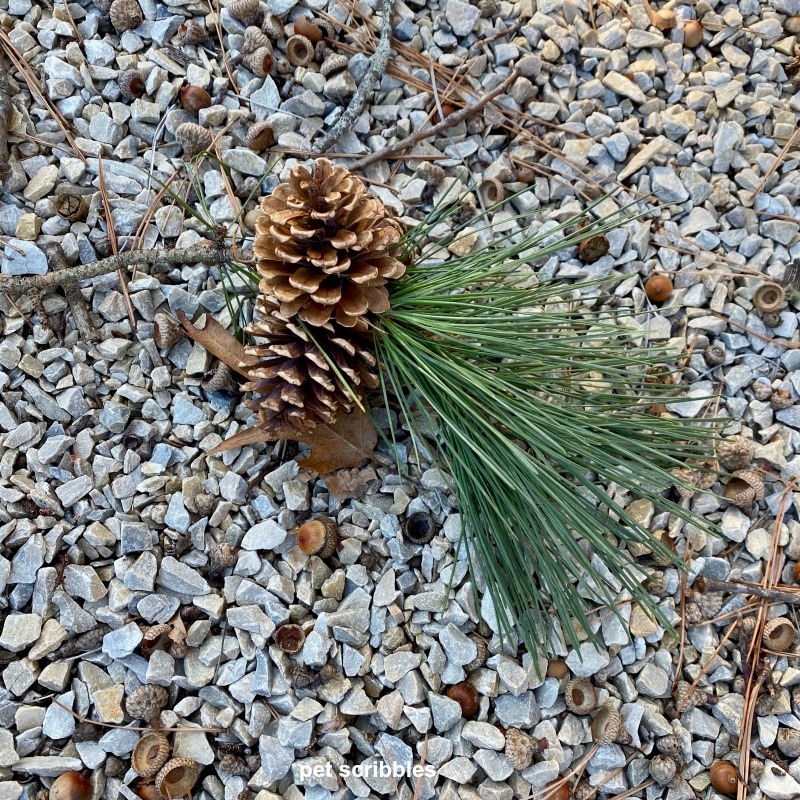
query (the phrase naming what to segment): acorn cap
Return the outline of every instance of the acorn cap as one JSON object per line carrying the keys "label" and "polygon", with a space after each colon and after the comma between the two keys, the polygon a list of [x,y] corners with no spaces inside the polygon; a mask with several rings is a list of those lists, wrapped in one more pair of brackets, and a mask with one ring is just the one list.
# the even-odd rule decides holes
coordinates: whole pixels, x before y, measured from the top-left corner
{"label": "acorn cap", "polygon": [[259,0],[232,0],[227,6],[228,10],[232,16],[248,25],[252,25],[256,23],[260,14],[260,4]]}
{"label": "acorn cap", "polygon": [[109,18],[116,31],[120,33],[137,28],[144,20],[144,16],[141,8],[136,0],[114,0],[109,9]]}
{"label": "acorn cap", "polygon": [[169,643],[169,634],[172,630],[172,626],[168,624],[159,624],[145,629],[143,632],[142,645],[142,654],[148,659],[153,652],[159,649],[164,649]]}
{"label": "acorn cap", "polygon": [[769,313],[779,310],[783,305],[785,301],[785,291],[781,285],[772,281],[765,281],[755,289],[752,300],[754,306],[760,311]]}
{"label": "acorn cap", "polygon": [[408,517],[404,524],[403,529],[404,535],[407,540],[414,544],[424,544],[431,541],[434,537],[435,533],[435,524],[432,516],[425,512],[418,512]]}
{"label": "acorn cap", "polygon": [[213,139],[211,131],[193,122],[184,122],[175,129],[175,139],[182,147],[186,155],[192,156],[210,148]]}
{"label": "acorn cap", "polygon": [[305,641],[306,637],[305,633],[301,626],[294,624],[286,624],[279,627],[275,633],[274,639],[279,648],[284,652],[291,654],[295,654],[301,650]]}
{"label": "acorn cap", "polygon": [[335,553],[339,538],[338,527],[333,519],[326,517],[318,517],[307,522],[300,526],[297,535],[297,543],[301,551],[309,555],[315,555],[322,559],[327,558]]}
{"label": "acorn cap", "polygon": [[486,178],[481,181],[478,188],[478,192],[486,205],[491,206],[501,203],[505,199],[506,193],[505,188],[502,183],[496,178]]}
{"label": "acorn cap", "polygon": [[749,466],[753,461],[755,453],[754,442],[741,436],[735,436],[724,440],[717,445],[717,457],[721,466],[725,469],[731,471],[741,470]]}
{"label": "acorn cap", "polygon": [[126,699],[125,706],[128,713],[131,717],[149,722],[158,718],[161,712],[166,706],[169,700],[169,694],[166,688],[162,686],[148,684],[136,688]]}
{"label": "acorn cap", "polygon": [[675,761],[669,756],[661,753],[654,756],[650,762],[649,769],[649,773],[652,779],[660,786],[667,786],[673,779],[677,770],[677,766]]}
{"label": "acorn cap", "polygon": [[589,264],[593,263],[607,254],[609,249],[609,243],[607,237],[603,234],[599,234],[583,240],[579,243],[578,250],[579,257],[584,263]]}
{"label": "acorn cap", "polygon": [[186,797],[194,786],[197,780],[199,772],[197,764],[189,758],[180,757],[169,760],[158,773],[155,780],[155,785],[162,797],[172,799]]}
{"label": "acorn cap", "polygon": [[590,713],[595,708],[597,699],[596,690],[589,680],[581,678],[570,681],[565,688],[565,703],[569,711],[580,715],[584,715]]}
{"label": "acorn cap", "polygon": [[464,672],[469,673],[483,666],[487,660],[488,652],[488,645],[485,639],[475,632],[471,632],[467,637],[476,644],[476,655],[474,659],[463,666]]}
{"label": "acorn cap", "polygon": [[292,66],[306,66],[313,60],[314,54],[314,46],[310,39],[302,35],[297,34],[290,36],[286,43],[286,56]]}
{"label": "acorn cap", "polygon": [[349,61],[347,57],[341,54],[332,54],[327,57],[320,67],[321,74],[328,77],[347,68]]}
{"label": "acorn cap", "polygon": [[143,733],[133,750],[131,764],[135,772],[141,777],[149,777],[156,774],[167,761],[170,750],[168,740],[163,734],[157,731]]}
{"label": "acorn cap", "polygon": [[249,129],[247,135],[247,144],[249,148],[256,152],[261,152],[273,144],[275,139],[273,129],[270,122],[264,120],[255,123]]}
{"label": "acorn cap", "polygon": [[787,618],[774,618],[766,623],[763,630],[762,639],[764,646],[773,651],[783,651],[790,647],[794,643],[795,633],[795,628],[793,623]]}
{"label": "acorn cap", "polygon": [[739,507],[749,509],[754,503],[763,500],[765,492],[763,480],[757,472],[737,472],[731,480],[726,484],[723,495],[731,503]]}
{"label": "acorn cap", "polygon": [[164,350],[168,350],[174,346],[183,336],[183,330],[177,320],[167,314],[159,313],[155,315],[153,322],[153,330],[154,340],[158,348]]}
{"label": "acorn cap", "polygon": [[622,725],[620,713],[610,705],[602,706],[591,723],[591,732],[595,742],[600,745],[604,745],[612,743],[618,738],[622,730]]}
{"label": "acorn cap", "polygon": [[518,728],[511,727],[506,731],[504,753],[509,764],[515,770],[523,770],[530,766],[534,755],[539,750],[534,744],[533,739]]}

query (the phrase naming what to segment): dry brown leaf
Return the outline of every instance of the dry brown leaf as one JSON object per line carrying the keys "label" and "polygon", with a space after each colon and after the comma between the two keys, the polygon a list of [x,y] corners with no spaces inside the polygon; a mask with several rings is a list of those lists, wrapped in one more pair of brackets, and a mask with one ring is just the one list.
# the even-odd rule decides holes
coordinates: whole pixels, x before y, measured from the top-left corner
{"label": "dry brown leaf", "polygon": [[178,310],[177,315],[187,335],[200,344],[209,352],[245,377],[250,378],[246,366],[257,364],[259,359],[246,355],[244,347],[234,336],[209,314],[205,314],[198,319],[196,324],[192,322],[182,310]]}
{"label": "dry brown leaf", "polygon": [[366,492],[369,483],[378,477],[375,471],[371,466],[362,470],[354,469],[341,469],[322,477],[331,494],[341,503],[350,498],[360,499]]}

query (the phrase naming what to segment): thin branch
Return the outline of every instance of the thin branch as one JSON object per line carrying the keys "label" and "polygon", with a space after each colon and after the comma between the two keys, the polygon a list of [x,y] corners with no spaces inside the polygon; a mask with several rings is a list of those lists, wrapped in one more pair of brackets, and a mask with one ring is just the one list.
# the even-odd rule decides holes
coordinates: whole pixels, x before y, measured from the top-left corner
{"label": "thin branch", "polygon": [[800,603],[800,594],[793,594],[742,582],[721,581],[705,577],[700,577],[695,580],[695,586],[701,591],[720,591],[736,594],[751,595],[768,599],[777,602],[796,605]]}
{"label": "thin branch", "polygon": [[9,95],[5,64],[0,61],[0,183],[4,183],[10,176],[9,152],[7,136],[7,126],[11,103]]}
{"label": "thin branch", "polygon": [[[82,341],[97,341],[100,335],[92,323],[86,301],[76,285],[64,285],[64,293],[70,306],[75,323]],[[68,262],[61,246],[57,241],[41,243],[41,248],[47,257],[48,263],[54,272],[62,272],[70,269]]]}
{"label": "thin branch", "polygon": [[64,270],[46,273],[42,275],[22,276],[0,275],[0,291],[9,291],[21,293],[54,285],[65,287],[74,286],[86,280],[137,264],[156,265],[194,265],[202,263],[216,263],[221,264],[232,262],[243,264],[254,264],[255,258],[251,251],[242,251],[234,248],[198,247],[171,250],[155,249],[140,251],[124,252],[96,262],[74,266]]}
{"label": "thin branch", "polygon": [[318,152],[324,152],[333,146],[354,124],[362,112],[367,98],[375,87],[380,77],[386,72],[390,55],[392,32],[392,20],[394,4],[394,0],[382,0],[381,36],[375,52],[369,61],[369,66],[366,73],[357,88],[348,106],[331,129],[314,144],[314,149]]}
{"label": "thin branch", "polygon": [[372,153],[356,161],[349,167],[351,171],[362,170],[367,166],[411,147],[417,143],[436,135],[465,120],[481,110],[496,97],[504,92],[521,74],[515,69],[500,85],[473,104],[465,107],[453,113],[432,127],[419,130],[402,140],[390,146],[384,150]]}

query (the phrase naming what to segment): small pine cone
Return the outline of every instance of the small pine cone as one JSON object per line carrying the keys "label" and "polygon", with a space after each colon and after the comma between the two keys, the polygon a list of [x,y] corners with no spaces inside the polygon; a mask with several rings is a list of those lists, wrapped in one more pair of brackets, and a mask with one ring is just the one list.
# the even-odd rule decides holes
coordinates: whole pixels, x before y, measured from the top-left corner
{"label": "small pine cone", "polygon": [[469,673],[483,666],[486,662],[488,654],[488,646],[486,640],[476,633],[473,632],[467,635],[476,645],[477,653],[475,658],[471,661],[463,666],[464,672]]}
{"label": "small pine cone", "polygon": [[232,0],[227,7],[231,15],[248,26],[257,24],[261,15],[260,3],[259,0]]}
{"label": "small pine cone", "polygon": [[675,707],[677,712],[681,713],[705,704],[715,705],[718,699],[713,695],[703,690],[696,688],[692,689],[689,682],[681,680],[678,683],[675,694],[676,703]]}
{"label": "small pine cone", "polygon": [[209,148],[212,143],[212,136],[211,131],[193,122],[185,122],[178,126],[175,132],[175,139],[182,147],[186,156],[193,156]]}
{"label": "small pine cone", "polygon": [[717,477],[715,473],[702,470],[697,468],[685,467],[673,471],[674,477],[690,486],[686,486],[676,482],[675,486],[680,496],[685,499],[689,499],[694,495],[695,491],[701,491],[711,488],[716,481]]}
{"label": "small pine cone", "polygon": [[116,31],[120,33],[137,28],[144,20],[144,16],[141,8],[136,0],[114,0],[109,9],[109,18]]}
{"label": "small pine cone", "polygon": [[656,746],[659,752],[670,757],[679,764],[683,763],[682,749],[678,739],[674,734],[670,734],[656,739]]}
{"label": "small pine cone", "polygon": [[712,619],[717,616],[723,605],[723,592],[705,592],[703,593],[694,593],[693,600],[697,605],[702,615],[703,619]]}
{"label": "small pine cone", "polygon": [[246,349],[248,354],[260,358],[260,363],[249,369],[251,381],[242,387],[256,396],[245,404],[258,412],[262,424],[267,431],[299,434],[312,429],[317,423],[332,424],[340,414],[351,411],[355,404],[348,389],[330,365],[328,358],[353,389],[374,388],[378,383],[375,358],[372,353],[371,330],[363,319],[354,328],[345,328],[332,321],[314,329],[314,341],[298,322],[286,320],[266,296],[260,296],[258,303],[259,319],[248,328],[248,333],[268,341]]}
{"label": "small pine cone", "polygon": [[523,770],[530,766],[534,755],[538,750],[532,738],[517,728],[511,727],[506,732],[504,753],[509,764],[515,770]]}
{"label": "small pine cone", "polygon": [[235,565],[238,558],[235,550],[228,542],[222,542],[211,545],[209,552],[209,562],[210,570],[213,575],[218,575],[226,569]]}
{"label": "small pine cone", "polygon": [[751,386],[752,391],[755,399],[761,402],[765,402],[771,399],[773,392],[771,385],[767,383],[759,381],[755,381]]}
{"label": "small pine cone", "polygon": [[257,222],[254,248],[262,281],[262,291],[271,292],[279,301],[281,315],[288,320],[296,314],[309,325],[321,326],[332,320],[347,328],[355,327],[368,314],[379,314],[389,309],[387,281],[402,277],[406,267],[386,251],[400,240],[401,227],[391,218],[382,202],[368,192],[364,183],[345,168],[333,165],[328,159],[317,159],[312,172],[301,164],[291,169],[285,182],[261,202],[263,214]]}
{"label": "small pine cone", "polygon": [[145,91],[144,81],[141,75],[137,69],[130,69],[124,71],[118,76],[117,80],[122,96],[126,99],[131,100],[142,97]]}
{"label": "small pine cone", "polygon": [[232,775],[243,776],[249,775],[250,771],[246,762],[232,753],[226,753],[219,759],[219,769]]}
{"label": "small pine cone", "polygon": [[169,701],[169,694],[166,688],[158,685],[145,684],[137,688],[127,697],[125,705],[126,710],[131,717],[149,722],[158,718]]}
{"label": "small pine cone", "polygon": [[672,781],[677,771],[677,767],[676,763],[670,756],[663,754],[657,754],[651,761],[649,767],[649,773],[652,779],[660,786],[666,786]]}
{"label": "small pine cone", "polygon": [[328,77],[347,68],[349,61],[347,57],[341,54],[334,54],[327,57],[320,67],[321,74]]}
{"label": "small pine cone", "polygon": [[435,188],[441,185],[445,178],[445,170],[440,166],[431,162],[421,162],[415,171],[418,177],[426,181],[426,183]]}
{"label": "small pine cone", "polygon": [[253,53],[261,48],[268,48],[272,53],[272,43],[266,34],[258,27],[251,25],[245,30],[244,39],[241,52],[245,54]]}
{"label": "small pine cone", "polygon": [[193,19],[188,19],[178,28],[178,34],[183,45],[194,45],[202,43],[209,39],[209,35],[208,30]]}
{"label": "small pine cone", "polygon": [[717,448],[717,457],[721,466],[728,471],[734,471],[744,469],[752,464],[755,453],[755,448],[753,442],[740,436],[736,436],[725,440],[720,443]]}
{"label": "small pine cone", "polygon": [[718,342],[715,342],[708,345],[705,349],[703,354],[707,365],[711,367],[717,366],[725,362],[727,354],[724,345]]}
{"label": "small pine cone", "polygon": [[792,394],[790,390],[784,388],[774,391],[771,397],[771,407],[775,410],[782,410],[790,407],[794,405],[794,402]]}
{"label": "small pine cone", "polygon": [[754,470],[747,472],[736,472],[731,480],[727,483],[723,492],[724,497],[732,504],[742,508],[749,509],[752,505],[764,499],[765,493],[764,483],[760,474]]}

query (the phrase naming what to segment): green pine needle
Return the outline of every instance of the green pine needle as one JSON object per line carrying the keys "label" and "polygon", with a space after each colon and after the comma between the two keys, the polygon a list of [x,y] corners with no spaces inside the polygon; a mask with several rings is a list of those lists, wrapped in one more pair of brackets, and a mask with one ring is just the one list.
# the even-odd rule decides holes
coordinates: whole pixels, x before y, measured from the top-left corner
{"label": "green pine needle", "polygon": [[[535,275],[528,264],[632,220],[625,212],[581,228],[591,208],[559,226],[566,236],[554,244],[542,245],[553,230],[438,263],[416,261],[391,289],[391,309],[381,317],[375,332],[376,350],[383,369],[383,395],[396,397],[415,442],[437,430],[437,456],[451,476],[462,519],[462,543],[467,546],[476,584],[484,584],[493,602],[502,638],[515,644],[518,635],[531,652],[538,652],[554,637],[553,614],[573,647],[579,645],[575,621],[594,642],[584,594],[590,594],[619,614],[614,600],[621,586],[666,628],[670,625],[642,584],[648,576],[621,545],[631,543],[646,545],[657,556],[670,558],[670,552],[616,503],[605,487],[613,483],[698,527],[706,528],[704,521],[666,496],[675,481],[670,471],[706,458],[713,429],[690,421],[645,413],[650,405],[682,400],[680,388],[653,380],[653,372],[676,372],[677,354],[637,345],[638,332],[614,319],[582,308],[575,287],[549,280],[527,289]],[[596,555],[620,585],[610,585],[592,556]],[[408,238],[414,245],[422,240],[419,230]]]}

